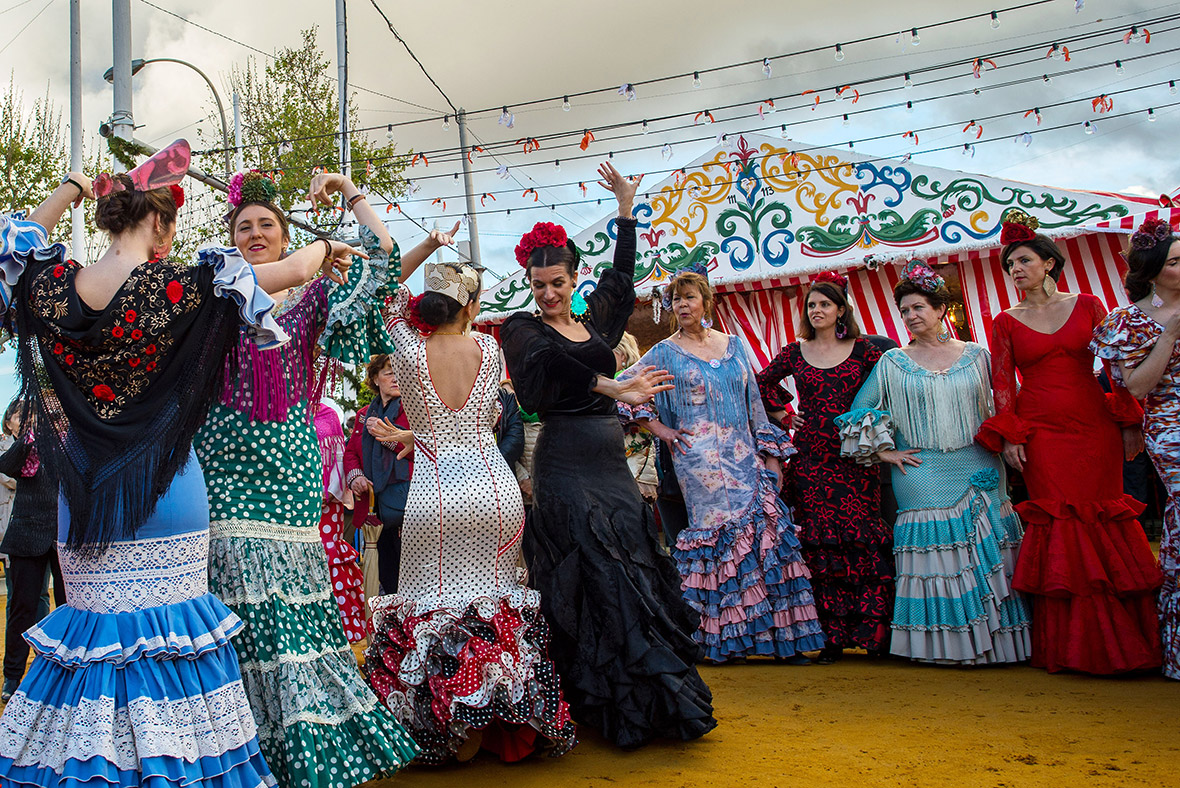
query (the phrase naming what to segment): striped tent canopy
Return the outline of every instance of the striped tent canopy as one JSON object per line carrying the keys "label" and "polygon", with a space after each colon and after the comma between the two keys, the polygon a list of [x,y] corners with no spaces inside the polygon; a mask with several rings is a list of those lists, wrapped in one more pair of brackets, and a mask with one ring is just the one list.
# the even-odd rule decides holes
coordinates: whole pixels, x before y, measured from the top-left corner
{"label": "striped tent canopy", "polygon": [[[703,263],[719,295],[718,312],[724,329],[743,337],[755,360],[764,362],[793,337],[803,286],[820,270],[839,270],[849,275],[852,301],[865,331],[905,341],[906,332],[893,306],[891,292],[905,263],[914,259],[958,266],[971,334],[986,344],[992,316],[1016,301],[998,262],[1000,223],[1005,210],[1016,206],[1039,219],[1043,232],[1062,241],[1071,262],[1061,286],[1096,293],[1112,306],[1123,298],[1118,268],[1121,222],[1147,210],[1144,198],[1055,189],[914,164],[907,160],[872,159],[841,150],[807,147],[769,137],[746,135],[728,139],[646,192],[636,208],[640,234],[635,279],[640,299],[646,299],[680,269]],[[600,272],[611,263],[615,231],[615,218],[607,217],[573,238],[582,253],[579,290],[592,290]],[[481,323],[497,323],[514,311],[534,308],[522,275],[507,278],[483,294]]]}

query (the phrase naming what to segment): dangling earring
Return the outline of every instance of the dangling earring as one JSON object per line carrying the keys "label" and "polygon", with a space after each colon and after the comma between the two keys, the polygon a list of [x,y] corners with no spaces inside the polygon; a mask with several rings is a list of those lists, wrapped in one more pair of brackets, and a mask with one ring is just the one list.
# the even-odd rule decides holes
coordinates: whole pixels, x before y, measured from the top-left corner
{"label": "dangling earring", "polygon": [[838,318],[835,330],[835,335],[837,339],[844,339],[847,335],[847,327],[843,316]]}
{"label": "dangling earring", "polygon": [[588,305],[581,293],[576,290],[571,297],[571,316],[575,318],[580,318],[584,316],[588,309]]}
{"label": "dangling earring", "polygon": [[942,330],[937,336],[937,340],[941,343],[947,343],[951,338],[951,334],[949,330],[944,326]]}
{"label": "dangling earring", "polygon": [[713,321],[707,317],[702,317],[700,324],[703,329],[707,330],[711,329],[713,325]]}
{"label": "dangling earring", "polygon": [[1046,275],[1045,279],[1043,281],[1042,289],[1047,297],[1051,297],[1058,290],[1055,282],[1051,276]]}
{"label": "dangling earring", "polygon": [[1161,308],[1164,304],[1164,303],[1157,293],[1155,284],[1153,282],[1152,287],[1152,291],[1151,306],[1154,308]]}

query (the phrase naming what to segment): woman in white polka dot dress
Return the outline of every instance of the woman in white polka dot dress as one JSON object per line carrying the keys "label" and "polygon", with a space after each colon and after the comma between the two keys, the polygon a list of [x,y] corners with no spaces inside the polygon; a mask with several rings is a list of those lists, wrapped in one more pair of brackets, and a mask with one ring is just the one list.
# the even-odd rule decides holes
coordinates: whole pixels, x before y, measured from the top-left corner
{"label": "woman in white polka dot dress", "polygon": [[[239,343],[235,385],[226,387],[194,443],[205,471],[211,513],[209,589],[247,623],[243,635],[234,640],[264,756],[282,788],[346,788],[397,771],[417,754],[415,743],[366,686],[344,632],[340,611],[331,590],[327,557],[319,533],[323,494],[321,457],[313,419],[319,397],[314,359],[318,343],[321,357],[356,364],[389,347],[378,309],[389,275],[396,276],[399,254],[379,218],[348,179],[329,173],[312,179],[313,198],[329,202],[331,193],[341,192],[362,224],[361,238],[371,259],[354,264],[347,285],[330,287],[323,277],[302,288],[276,294],[274,317],[292,338],[281,350],[259,352]],[[231,235],[242,255],[253,265],[282,258],[289,243],[285,215],[273,202],[277,192],[273,182],[256,172],[231,182]]]}
{"label": "woman in white polka dot dress", "polygon": [[[548,655],[549,629],[540,612],[540,594],[523,585],[520,559],[524,512],[519,486],[497,447],[494,430],[499,413],[500,356],[493,337],[469,330],[479,307],[481,270],[466,264],[432,263],[425,268],[425,294],[413,299],[403,285],[393,299],[389,328],[396,347],[392,360],[414,438],[415,461],[405,513],[398,593],[373,600],[373,633],[363,668],[373,687],[411,732],[421,749],[420,762],[436,763],[472,757],[481,745],[507,761],[517,761],[540,749],[561,756],[576,744],[574,725],[560,691],[560,680]],[[403,279],[414,269],[406,264]]]}

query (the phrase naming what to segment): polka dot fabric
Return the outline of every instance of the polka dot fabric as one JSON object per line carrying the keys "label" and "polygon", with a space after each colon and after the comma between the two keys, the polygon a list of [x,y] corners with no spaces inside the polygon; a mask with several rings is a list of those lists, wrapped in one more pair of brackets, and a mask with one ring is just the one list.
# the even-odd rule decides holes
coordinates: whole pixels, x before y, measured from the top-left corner
{"label": "polka dot fabric", "polygon": [[[256,420],[224,404],[215,405],[194,443],[205,473],[211,511],[210,590],[245,621],[243,632],[234,641],[264,757],[282,788],[347,788],[394,772],[416,757],[418,746],[366,684],[345,636],[340,609],[332,592],[327,554],[319,532],[324,492],[320,451],[307,400],[291,403],[282,421]],[[311,368],[283,368],[280,356],[257,355],[259,368],[246,371],[241,386],[270,375],[311,376]],[[288,331],[318,331],[323,320],[308,320],[296,304],[277,318]]]}
{"label": "polka dot fabric", "polygon": [[500,751],[502,759],[516,759],[534,748],[522,745],[521,726],[541,734],[551,755],[565,754],[576,744],[574,726],[560,691],[560,681],[548,655],[549,630],[540,612],[540,595],[521,584],[520,540],[523,527],[523,506],[517,481],[496,447],[493,427],[499,415],[498,386],[501,375],[498,348],[490,336],[474,333],[483,359],[466,402],[456,411],[441,401],[431,381],[426,341],[402,319],[409,293],[403,286],[394,297],[389,328],[397,350],[393,357],[404,406],[416,439],[415,465],[405,514],[399,592],[372,601],[374,633],[366,653],[366,674],[377,693],[409,729],[422,750],[421,762],[440,763],[452,757],[474,729],[496,729],[484,742],[507,733],[515,745]]}
{"label": "polka dot fabric", "polygon": [[320,525],[320,534],[328,559],[332,594],[339,608],[346,637],[350,643],[358,643],[366,637],[366,620],[363,597],[363,576],[356,548],[343,539],[342,531],[346,510],[341,502],[327,497],[322,506]]}

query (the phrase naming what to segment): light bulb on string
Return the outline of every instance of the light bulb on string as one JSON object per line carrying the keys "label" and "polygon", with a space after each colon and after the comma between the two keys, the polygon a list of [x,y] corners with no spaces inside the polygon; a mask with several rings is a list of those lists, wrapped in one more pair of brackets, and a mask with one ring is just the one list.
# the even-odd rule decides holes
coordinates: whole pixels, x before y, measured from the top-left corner
{"label": "light bulb on string", "polygon": [[910,89],[913,87],[913,83],[910,72],[906,72],[904,75],[904,80],[903,85],[904,89]]}
{"label": "light bulb on string", "polygon": [[568,96],[563,96],[562,110],[568,112],[571,108],[570,102]]}
{"label": "light bulb on string", "polygon": [[771,62],[769,58],[764,58],[762,68],[763,73],[766,78],[770,78],[772,75],[772,67]]}
{"label": "light bulb on string", "polygon": [[442,131],[450,131],[450,116],[445,114],[442,126]]}
{"label": "light bulb on string", "polygon": [[1173,95],[1177,94],[1177,88],[1176,84],[1174,80],[1169,80],[1169,93]]}
{"label": "light bulb on string", "polygon": [[1001,24],[997,11],[991,11],[991,20],[990,25],[993,30],[999,29]]}
{"label": "light bulb on string", "polygon": [[700,88],[702,83],[698,71],[693,71],[692,88]]}
{"label": "light bulb on string", "polygon": [[918,29],[919,28],[915,27],[911,29],[911,43],[913,46],[917,46],[921,43]]}
{"label": "light bulb on string", "polygon": [[392,128],[392,124],[387,125],[386,139],[389,141],[393,141],[394,137],[393,129]]}
{"label": "light bulb on string", "polygon": [[1116,60],[1114,64],[1115,66],[1115,74],[1121,75],[1125,73],[1125,69],[1121,61],[1122,60]]}
{"label": "light bulb on string", "polygon": [[1094,124],[1090,121],[1085,121],[1083,125],[1083,129],[1085,134],[1090,135],[1094,133],[1095,129]]}
{"label": "light bulb on string", "polygon": [[648,134],[650,130],[649,125],[647,120],[643,120],[641,130],[643,134]]}
{"label": "light bulb on string", "polygon": [[1156,117],[1153,108],[1147,108],[1147,120],[1150,122],[1156,122]]}
{"label": "light bulb on string", "polygon": [[560,172],[561,170],[561,164],[560,160],[555,160],[554,165],[554,167],[555,171]]}
{"label": "light bulb on string", "polygon": [[1128,38],[1128,43],[1135,44],[1139,43],[1142,39],[1142,38],[1136,26],[1132,26],[1129,33]]}
{"label": "light bulb on string", "polygon": [[845,57],[841,44],[837,43],[835,46],[834,58],[836,62],[842,62]]}
{"label": "light bulb on string", "polygon": [[790,138],[785,124],[780,124],[780,137],[785,140]]}
{"label": "light bulb on string", "polygon": [[849,115],[845,112],[842,119],[842,125],[846,127],[850,125]]}
{"label": "light bulb on string", "polygon": [[1055,42],[1052,46],[1050,50],[1050,58],[1054,60],[1060,60],[1063,56],[1061,48],[1059,44]]}
{"label": "light bulb on string", "polygon": [[1042,80],[1044,84],[1050,84],[1052,83],[1052,79],[1049,75],[1045,74],[1044,76],[1043,74]]}
{"label": "light bulb on string", "polygon": [[906,112],[908,113],[912,113],[913,111],[913,105],[912,101],[907,101],[906,104]]}

